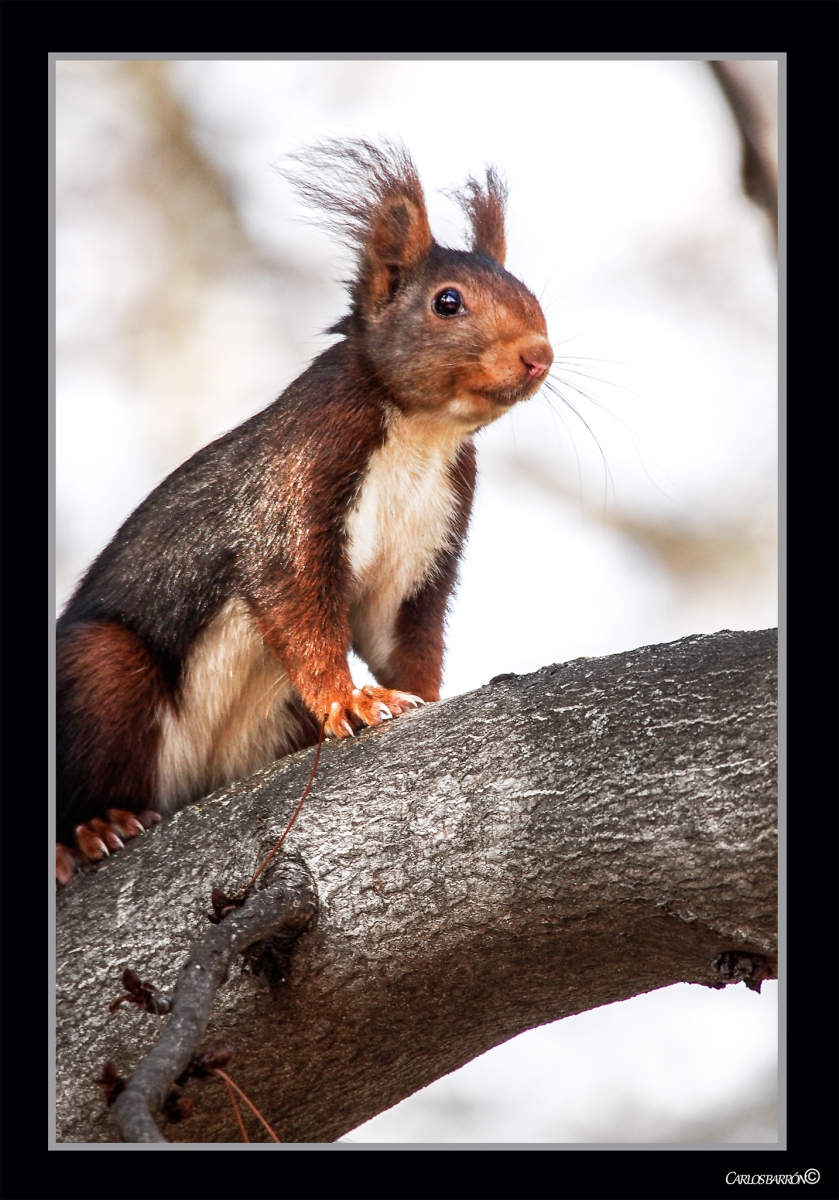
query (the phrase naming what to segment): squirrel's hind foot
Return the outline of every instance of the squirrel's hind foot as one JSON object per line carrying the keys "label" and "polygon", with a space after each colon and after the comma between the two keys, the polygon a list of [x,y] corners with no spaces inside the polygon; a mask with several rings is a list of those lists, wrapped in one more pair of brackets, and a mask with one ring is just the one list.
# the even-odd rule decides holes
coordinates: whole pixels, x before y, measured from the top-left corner
{"label": "squirrel's hind foot", "polygon": [[131,839],[161,820],[160,814],[151,810],[144,810],[138,814],[125,810],[112,808],[107,810],[106,819],[96,818],[88,822],[77,825],[74,830],[74,846],[68,846],[60,843],[56,843],[56,881],[61,886],[66,886],[77,871],[90,862],[97,862],[114,851],[124,848],[125,841]]}

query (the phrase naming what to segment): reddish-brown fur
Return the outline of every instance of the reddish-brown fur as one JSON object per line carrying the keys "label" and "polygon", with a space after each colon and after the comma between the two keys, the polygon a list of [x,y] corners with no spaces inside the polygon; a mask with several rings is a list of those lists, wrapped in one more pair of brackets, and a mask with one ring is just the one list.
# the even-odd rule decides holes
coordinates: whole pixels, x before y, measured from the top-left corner
{"label": "reddish-brown fur", "polygon": [[71,717],[76,714],[85,716],[75,752],[84,765],[84,773],[91,789],[113,806],[138,812],[150,807],[153,800],[154,764],[160,730],[154,715],[160,703],[169,697],[160,674],[143,643],[128,628],[114,622],[80,626],[59,643],[57,661],[57,694],[59,703],[65,703]]}
{"label": "reddish-brown fur", "polygon": [[289,511],[295,548],[293,572],[276,571],[277,564],[266,556],[251,595],[254,616],[266,642],[282,664],[309,711],[322,720],[329,715],[332,703],[338,700],[343,710],[352,710],[354,685],[346,662],[352,635],[345,598],[349,584],[349,567],[336,531],[340,529],[349,499],[372,449],[384,440],[385,432],[379,409],[369,405],[369,383],[361,378],[347,382],[346,389],[326,399],[322,407],[309,413],[310,429],[295,431],[302,444],[317,443],[318,453],[301,457],[296,474],[283,480],[285,494],[274,498],[275,509]]}

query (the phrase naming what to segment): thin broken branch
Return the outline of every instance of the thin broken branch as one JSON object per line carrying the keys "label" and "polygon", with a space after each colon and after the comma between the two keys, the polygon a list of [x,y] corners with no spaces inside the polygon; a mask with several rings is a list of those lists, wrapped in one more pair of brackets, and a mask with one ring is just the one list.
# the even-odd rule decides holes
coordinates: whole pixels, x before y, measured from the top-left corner
{"label": "thin broken branch", "polygon": [[233,960],[254,944],[279,936],[293,942],[312,921],[317,905],[314,881],[306,870],[297,864],[286,862],[269,885],[251,897],[243,907],[232,910],[223,921],[213,926],[192,952],[180,973],[170,1001],[171,1016],[157,1043],[137,1066],[114,1102],[112,1111],[124,1141],[137,1143],[166,1142],[151,1115],[162,1108],[172,1085],[188,1066],[205,1034],[217,989],[226,979]]}

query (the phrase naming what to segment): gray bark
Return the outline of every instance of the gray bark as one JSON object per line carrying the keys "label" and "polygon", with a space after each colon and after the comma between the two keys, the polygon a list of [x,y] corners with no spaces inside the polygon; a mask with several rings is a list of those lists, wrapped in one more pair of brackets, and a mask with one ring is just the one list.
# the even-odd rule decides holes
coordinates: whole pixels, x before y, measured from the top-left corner
{"label": "gray bark", "polygon": [[[473,693],[426,707],[348,742],[327,744],[311,794],[281,853],[305,863],[317,883],[319,914],[293,950],[285,982],[273,988],[235,967],[217,996],[205,1043],[237,1047],[229,1070],[285,1142],[330,1142],[435,1079],[527,1028],[680,981],[709,984],[774,974],[776,947],[776,630],[699,636],[598,659],[581,659],[520,677],[503,677]],[[126,1005],[109,1014],[126,966],[168,993],[195,942],[205,934],[212,886],[233,895],[282,831],[305,786],[314,750],[308,750],[179,813],[64,889],[57,900],[57,1139],[75,1142],[117,1141],[117,1128],[94,1082],[107,1059],[126,1077],[159,1036],[166,1020]],[[236,1122],[220,1083],[194,1085],[200,1112],[181,1124],[160,1127],[171,1142],[239,1142]],[[252,1120],[249,1135],[262,1142],[268,1135]]]}

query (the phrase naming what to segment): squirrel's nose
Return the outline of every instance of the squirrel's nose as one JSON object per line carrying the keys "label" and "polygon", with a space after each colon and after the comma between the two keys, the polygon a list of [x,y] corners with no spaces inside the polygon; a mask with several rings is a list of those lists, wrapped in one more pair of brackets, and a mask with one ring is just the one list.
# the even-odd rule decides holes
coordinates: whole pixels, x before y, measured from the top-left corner
{"label": "squirrel's nose", "polygon": [[520,351],[520,358],[530,378],[537,378],[547,373],[553,361],[553,351],[547,339],[537,338]]}
{"label": "squirrel's nose", "polygon": [[535,378],[543,374],[549,369],[549,365],[532,358],[521,355],[521,359],[526,369],[528,374],[531,378]]}

